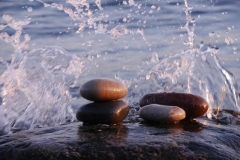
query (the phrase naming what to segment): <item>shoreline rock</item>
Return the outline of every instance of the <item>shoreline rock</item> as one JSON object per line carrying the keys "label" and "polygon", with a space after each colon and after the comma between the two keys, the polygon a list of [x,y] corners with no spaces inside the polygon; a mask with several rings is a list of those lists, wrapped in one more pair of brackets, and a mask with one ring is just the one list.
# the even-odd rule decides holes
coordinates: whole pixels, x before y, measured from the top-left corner
{"label": "shoreline rock", "polygon": [[71,123],[71,124],[53,127],[39,128],[27,131],[22,131],[0,137],[0,160],[24,160],[28,159],[41,160],[47,159],[58,160],[65,160],[67,159],[76,160],[80,159],[85,160],[91,159],[110,160],[120,160],[124,159],[129,160],[137,159],[141,160],[150,159],[161,159],[165,160],[174,159],[210,159],[214,160],[225,159],[239,159],[240,141],[239,125],[218,125],[213,121],[201,118],[197,121],[181,121],[176,124],[160,124],[156,125],[144,123],[125,123],[122,125],[84,125],[80,122]]}

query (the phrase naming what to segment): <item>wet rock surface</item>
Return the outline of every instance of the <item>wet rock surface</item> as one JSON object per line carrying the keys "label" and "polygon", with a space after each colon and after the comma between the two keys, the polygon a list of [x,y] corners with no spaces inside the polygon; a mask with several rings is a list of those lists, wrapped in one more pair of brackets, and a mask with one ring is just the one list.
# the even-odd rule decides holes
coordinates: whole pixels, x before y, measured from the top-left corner
{"label": "wet rock surface", "polygon": [[239,159],[240,141],[239,125],[221,125],[214,121],[203,118],[192,121],[181,121],[176,124],[153,124],[140,122],[138,123],[126,121],[121,125],[84,125],[80,122],[77,122],[52,128],[34,129],[30,131],[22,131],[8,135],[0,136],[0,160],[19,160],[32,159],[36,160],[45,159],[55,159],[59,160],[72,159],[143,159],[216,159]]}

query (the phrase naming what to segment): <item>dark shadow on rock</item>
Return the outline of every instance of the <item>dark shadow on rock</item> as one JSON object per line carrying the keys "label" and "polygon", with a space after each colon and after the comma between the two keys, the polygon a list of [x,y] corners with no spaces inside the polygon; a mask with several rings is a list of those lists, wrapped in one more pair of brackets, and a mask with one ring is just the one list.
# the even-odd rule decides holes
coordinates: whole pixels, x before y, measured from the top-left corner
{"label": "dark shadow on rock", "polygon": [[179,124],[183,126],[183,130],[191,132],[199,132],[203,130],[204,129],[204,125],[201,123],[195,120],[188,120],[184,121],[180,121]]}

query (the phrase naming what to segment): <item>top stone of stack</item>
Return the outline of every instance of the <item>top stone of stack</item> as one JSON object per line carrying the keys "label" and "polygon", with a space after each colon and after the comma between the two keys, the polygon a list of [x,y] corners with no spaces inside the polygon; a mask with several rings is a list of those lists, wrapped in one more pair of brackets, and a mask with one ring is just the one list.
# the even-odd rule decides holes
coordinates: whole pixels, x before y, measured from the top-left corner
{"label": "top stone of stack", "polygon": [[80,93],[82,97],[88,100],[93,101],[99,102],[102,101],[111,101],[120,99],[126,96],[128,92],[127,87],[122,83],[121,82],[109,79],[93,79],[83,84],[80,89]]}

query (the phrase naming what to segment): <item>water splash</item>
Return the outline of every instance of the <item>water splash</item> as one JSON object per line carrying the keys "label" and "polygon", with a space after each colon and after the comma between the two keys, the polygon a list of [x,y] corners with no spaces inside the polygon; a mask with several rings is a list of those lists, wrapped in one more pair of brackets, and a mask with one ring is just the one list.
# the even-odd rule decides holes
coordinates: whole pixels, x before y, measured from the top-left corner
{"label": "water splash", "polygon": [[138,108],[138,102],[140,97],[147,93],[162,92],[171,92],[190,93],[198,95],[204,97],[209,103],[210,107],[207,113],[208,118],[216,117],[218,115],[218,111],[225,109],[231,110],[239,112],[240,110],[240,101],[237,92],[238,87],[233,75],[222,67],[217,56],[218,49],[212,47],[208,47],[208,50],[202,51],[199,49],[188,49],[180,53],[166,58],[162,60],[154,67],[150,70],[146,77],[140,77],[137,79],[133,79],[129,88],[129,94],[127,98],[129,102],[134,108]]}
{"label": "water splash", "polygon": [[209,103],[210,107],[207,113],[208,118],[217,117],[219,112],[224,109],[240,112],[240,102],[239,97],[237,91],[238,87],[234,77],[232,74],[222,67],[217,56],[219,49],[216,47],[209,46],[205,51],[200,50],[203,48],[204,44],[202,41],[199,48],[194,47],[194,34],[195,20],[191,17],[191,13],[192,7],[188,6],[187,0],[184,0],[185,4],[186,24],[182,28],[186,29],[188,36],[188,40],[183,43],[188,46],[188,49],[172,56],[167,57],[162,60],[154,67],[150,70],[146,77],[139,77],[137,80],[132,78],[128,98],[130,105],[135,108],[139,108],[138,101],[139,97],[140,97],[147,93],[160,92],[171,92],[190,93],[198,95],[204,97]]}
{"label": "water splash", "polygon": [[[17,21],[11,16],[7,14],[4,14],[2,18],[6,21],[7,24],[3,25],[4,24],[0,24],[0,31],[7,27],[9,27],[16,31],[15,32],[14,34],[10,36],[7,32],[0,32],[0,40],[2,40],[6,42],[11,44],[13,47],[15,51],[20,51],[20,52],[24,50],[28,49],[28,47],[27,42],[30,41],[31,38],[30,37],[28,34],[24,34],[23,36],[23,28],[24,26],[29,24],[31,19],[32,18],[27,18],[22,21]],[[21,40],[22,36],[24,40],[22,42]]]}
{"label": "water splash", "polygon": [[[140,34],[145,42],[148,44],[148,43],[144,34],[144,30],[141,28],[136,29],[138,30],[129,30],[126,26],[117,24],[113,27],[113,22],[105,19],[105,18],[110,16],[101,12],[99,13],[97,14],[96,15],[96,11],[91,10],[91,6],[94,5],[84,0],[79,1],[71,0],[66,0],[66,3],[70,4],[74,8],[65,7],[61,4],[53,3],[46,3],[40,0],[37,1],[41,2],[44,6],[45,7],[50,7],[55,8],[68,14],[71,19],[78,25],[78,29],[76,33],[80,34],[86,29],[92,29],[94,30],[96,34],[110,34],[112,38],[116,39],[119,38],[124,35],[133,34]],[[103,10],[101,3],[101,0],[95,0],[95,4],[98,8],[101,11]],[[137,6],[137,5],[133,0],[129,0],[128,3],[125,1],[127,5],[133,6]]]}
{"label": "water splash", "polygon": [[19,130],[28,129],[37,127],[52,126],[62,124],[75,119],[75,115],[72,110],[70,103],[71,97],[69,89],[75,85],[77,79],[82,72],[83,62],[82,64],[82,59],[74,54],[69,53],[60,47],[47,47],[30,51],[27,51],[27,46],[26,42],[31,39],[28,35],[24,35],[25,39],[21,43],[22,31],[23,26],[29,24],[29,19],[22,21],[15,21],[10,15],[5,15],[2,17],[6,20],[7,24],[0,28],[4,29],[7,25],[16,31],[12,36],[5,32],[0,33],[0,39],[4,40],[9,43],[14,47],[14,53],[12,56],[12,60],[10,64],[5,61],[1,58],[1,62],[6,65],[7,69],[0,77],[2,103],[0,107],[0,130],[6,133],[13,132]]}
{"label": "water splash", "polygon": [[184,0],[185,8],[186,19],[186,23],[184,27],[183,25],[182,28],[186,29],[186,30],[188,34],[188,40],[183,42],[185,43],[184,44],[188,46],[190,48],[194,48],[194,28],[196,24],[195,25],[195,20],[196,19],[192,18],[191,13],[191,9],[192,11],[193,7],[188,5],[188,1],[186,0]]}
{"label": "water splash", "polygon": [[75,115],[72,110],[70,104],[71,96],[69,92],[69,87],[74,86],[76,80],[82,71],[82,60],[78,57],[70,53],[59,47],[46,47],[46,48],[34,50],[24,54],[19,52],[16,59],[9,64],[7,69],[1,76],[2,91],[1,94],[3,101],[0,107],[0,113],[5,114],[1,116],[0,122],[0,130],[4,130],[6,132],[18,130],[27,129],[38,127],[51,126],[62,124],[75,119]]}

